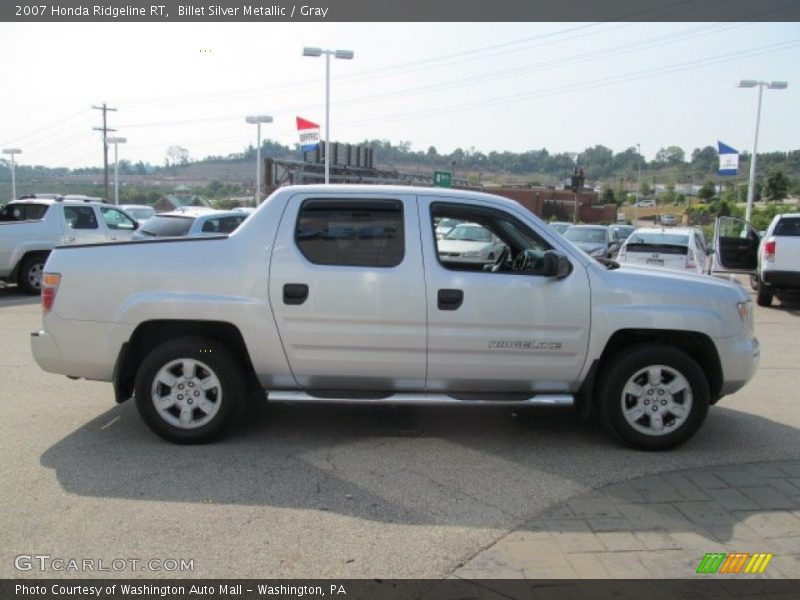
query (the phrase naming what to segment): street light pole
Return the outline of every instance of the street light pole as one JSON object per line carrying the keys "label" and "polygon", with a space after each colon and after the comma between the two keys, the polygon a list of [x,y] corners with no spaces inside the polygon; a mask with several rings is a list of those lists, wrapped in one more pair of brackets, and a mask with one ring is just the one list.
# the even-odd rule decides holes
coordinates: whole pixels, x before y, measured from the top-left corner
{"label": "street light pole", "polygon": [[16,194],[15,173],[15,155],[22,153],[22,150],[18,148],[10,148],[6,149],[2,149],[2,153],[10,155],[11,159],[10,166],[11,171],[12,189],[12,200],[17,198]]}
{"label": "street light pole", "polygon": [[123,137],[109,137],[106,141],[114,144],[114,181],[115,197],[114,195],[115,205],[119,205],[119,172],[118,149],[118,144],[126,143],[127,139]]}
{"label": "street light pole", "polygon": [[634,225],[635,227],[638,220],[638,206],[640,198],[641,188],[641,164],[642,160],[641,151],[641,146],[639,142],[637,144],[638,165],[637,188],[635,193],[634,214]]}
{"label": "street light pole", "polygon": [[757,148],[760,124],[760,116],[764,86],[770,89],[786,89],[789,83],[782,81],[771,81],[773,82],[750,80],[741,80],[736,87],[745,88],[759,87],[759,88],[753,148],[751,157],[745,220],[750,221],[752,214],[752,206],[754,201],[755,189],[755,181],[757,157]]}
{"label": "street light pole", "polygon": [[355,52],[347,50],[326,50],[314,47],[304,47],[303,52],[303,56],[318,57],[324,54],[326,58],[325,75],[325,129],[324,150],[325,160],[324,164],[325,180],[325,184],[329,184],[330,160],[329,128],[330,120],[330,59],[331,55],[338,59],[352,60]]}
{"label": "street light pole", "polygon": [[246,116],[246,122],[253,124],[253,123],[257,124],[257,154],[256,177],[256,192],[254,204],[257,208],[261,200],[261,123],[270,123],[274,120],[271,116],[267,115]]}

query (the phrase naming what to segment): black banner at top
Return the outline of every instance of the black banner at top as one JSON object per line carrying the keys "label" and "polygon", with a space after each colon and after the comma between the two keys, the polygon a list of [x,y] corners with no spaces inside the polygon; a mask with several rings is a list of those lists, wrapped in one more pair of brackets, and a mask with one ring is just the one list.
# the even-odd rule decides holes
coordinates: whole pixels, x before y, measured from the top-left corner
{"label": "black banner at top", "polygon": [[795,0],[630,0],[323,0],[274,0],[270,3],[258,0],[125,0],[113,2],[106,0],[4,0],[0,5],[0,21],[23,22],[90,22],[94,21],[149,22],[500,22],[553,22],[638,21],[642,22],[733,21],[800,21],[800,4]]}

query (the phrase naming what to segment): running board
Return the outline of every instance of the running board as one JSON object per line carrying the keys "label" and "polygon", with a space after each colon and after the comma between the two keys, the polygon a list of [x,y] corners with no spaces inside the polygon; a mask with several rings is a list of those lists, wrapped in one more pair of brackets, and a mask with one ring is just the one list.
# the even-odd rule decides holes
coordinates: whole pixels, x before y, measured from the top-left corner
{"label": "running board", "polygon": [[496,394],[487,393],[485,397],[493,397],[498,399],[480,399],[479,394],[470,394],[469,398],[461,399],[445,394],[396,393],[381,397],[360,397],[357,392],[353,396],[335,395],[315,396],[305,392],[289,391],[273,391],[268,393],[268,400],[274,401],[316,403],[359,404],[382,404],[432,406],[452,405],[467,406],[570,406],[574,405],[574,396],[566,394],[550,394],[536,395],[514,399],[503,399]]}

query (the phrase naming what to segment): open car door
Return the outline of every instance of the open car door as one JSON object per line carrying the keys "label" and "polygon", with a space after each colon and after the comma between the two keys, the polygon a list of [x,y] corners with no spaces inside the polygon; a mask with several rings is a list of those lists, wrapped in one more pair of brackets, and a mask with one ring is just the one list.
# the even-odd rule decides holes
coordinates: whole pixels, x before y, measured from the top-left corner
{"label": "open car door", "polygon": [[751,274],[757,270],[760,237],[757,232],[747,221],[731,217],[719,217],[715,223],[714,250],[712,264],[712,272],[742,273]]}

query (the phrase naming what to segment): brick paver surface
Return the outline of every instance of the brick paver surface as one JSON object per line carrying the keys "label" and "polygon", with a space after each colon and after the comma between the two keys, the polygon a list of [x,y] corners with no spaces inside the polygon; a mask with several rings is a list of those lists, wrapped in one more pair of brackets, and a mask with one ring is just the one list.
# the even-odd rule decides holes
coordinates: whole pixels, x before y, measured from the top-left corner
{"label": "brick paver surface", "polygon": [[543,512],[521,529],[504,537],[456,570],[452,575],[467,578],[516,577],[537,578],[656,578],[743,577],[743,574],[697,574],[696,570],[706,553],[769,553],[774,554],[764,573],[746,577],[779,578],[800,578],[800,461],[778,461],[768,463],[718,467],[650,475],[622,483],[617,483],[572,498]]}

